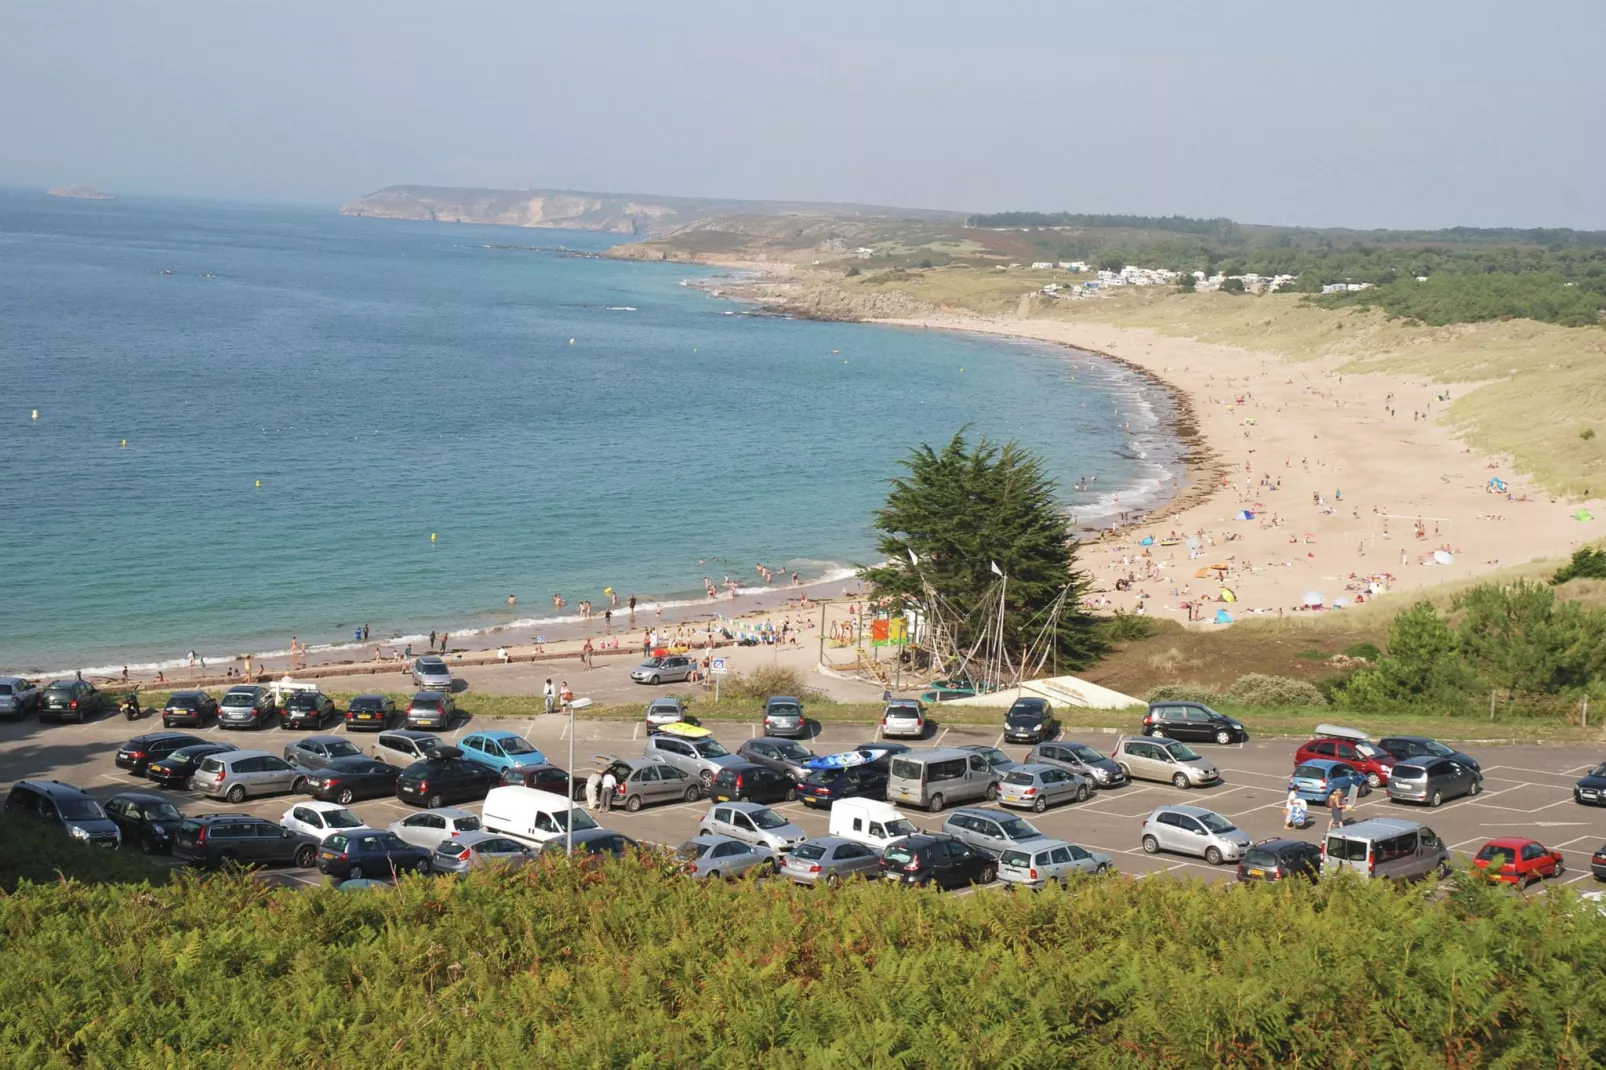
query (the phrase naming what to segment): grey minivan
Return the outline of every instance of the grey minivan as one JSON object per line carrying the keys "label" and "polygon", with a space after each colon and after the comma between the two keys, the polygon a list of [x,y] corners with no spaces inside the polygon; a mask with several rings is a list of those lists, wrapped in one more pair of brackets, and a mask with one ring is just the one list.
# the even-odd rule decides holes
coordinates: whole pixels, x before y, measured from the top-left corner
{"label": "grey minivan", "polygon": [[1449,849],[1432,829],[1416,822],[1393,818],[1372,818],[1329,831],[1324,846],[1323,872],[1330,873],[1345,870],[1364,878],[1384,878],[1398,880],[1422,879],[1436,873],[1441,876],[1449,873]]}
{"label": "grey minivan", "polygon": [[1393,768],[1387,784],[1387,791],[1391,801],[1421,803],[1437,808],[1446,799],[1482,793],[1483,779],[1480,771],[1455,759],[1423,756],[1397,762]]}
{"label": "grey minivan", "polygon": [[961,808],[950,814],[943,824],[941,831],[998,859],[1006,849],[1023,846],[1028,848],[1047,838],[1037,828],[1018,816],[984,808]]}
{"label": "grey minivan", "polygon": [[956,748],[913,750],[893,755],[886,796],[890,803],[904,802],[923,807],[933,812],[940,811],[949,803],[995,798],[1002,774],[995,771],[985,756]]}
{"label": "grey minivan", "polygon": [[249,796],[301,791],[306,781],[306,773],[281,758],[263,751],[242,750],[214,754],[203,758],[191,781],[192,788],[212,798],[222,798],[237,805]]}
{"label": "grey minivan", "polygon": [[716,740],[710,736],[694,739],[685,739],[660,734],[650,736],[645,743],[643,754],[645,758],[658,760],[675,767],[699,780],[705,790],[711,785],[722,768],[739,763],[743,760],[732,754]]}
{"label": "grey minivan", "polygon": [[121,833],[118,825],[108,817],[98,802],[82,789],[54,780],[22,780],[12,787],[5,801],[6,816],[20,816],[60,826],[73,839],[87,844],[115,848],[121,845]]}
{"label": "grey minivan", "polygon": [[1145,820],[1142,827],[1141,844],[1145,852],[1151,854],[1164,850],[1203,857],[1211,866],[1240,859],[1252,845],[1251,837],[1222,816],[1204,808],[1184,805],[1158,806]]}
{"label": "grey minivan", "polygon": [[1219,782],[1221,777],[1214,763],[1200,756],[1185,744],[1163,737],[1124,739],[1117,744],[1114,758],[1129,778],[1168,782],[1180,789],[1211,785]]}

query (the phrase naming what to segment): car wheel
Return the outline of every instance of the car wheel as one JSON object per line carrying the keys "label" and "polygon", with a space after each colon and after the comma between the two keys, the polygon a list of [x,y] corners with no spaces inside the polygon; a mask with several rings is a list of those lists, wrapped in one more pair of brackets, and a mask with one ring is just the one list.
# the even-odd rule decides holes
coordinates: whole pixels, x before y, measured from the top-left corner
{"label": "car wheel", "polygon": [[225,798],[229,803],[238,805],[246,799],[247,793],[243,785],[236,784],[227,791]]}
{"label": "car wheel", "polygon": [[443,806],[443,797],[437,793],[428,797],[425,801],[427,809],[437,809]]}
{"label": "car wheel", "polygon": [[1045,796],[1040,796],[1034,801],[1032,809],[1037,813],[1043,813],[1049,807]]}
{"label": "car wheel", "polygon": [[360,863],[351,865],[344,880],[359,880],[363,878],[364,871]]}
{"label": "car wheel", "polygon": [[1376,790],[1382,786],[1382,780],[1379,774],[1375,772],[1368,772],[1366,775],[1366,780],[1369,787]]}
{"label": "car wheel", "polygon": [[655,675],[648,680],[648,683],[655,686],[661,684],[661,678]]}
{"label": "car wheel", "polygon": [[1144,852],[1150,854],[1154,854],[1158,852],[1159,846],[1157,839],[1152,835],[1144,835],[1141,842]]}
{"label": "car wheel", "polygon": [[1132,779],[1129,767],[1121,763],[1117,763],[1123,779],[1129,783]]}
{"label": "car wheel", "polygon": [[825,879],[825,883],[827,887],[834,890],[840,887],[841,883],[841,879],[839,875],[835,873],[830,873]]}
{"label": "car wheel", "polygon": [[306,789],[306,778],[303,776],[298,776],[292,781],[291,788],[291,793],[303,793]]}
{"label": "car wheel", "polygon": [[1216,744],[1225,745],[1230,744],[1232,740],[1231,734],[1225,729],[1216,731],[1215,738]]}
{"label": "car wheel", "polygon": [[316,851],[313,845],[305,844],[298,847],[294,854],[294,863],[301,868],[310,868],[314,863]]}
{"label": "car wheel", "polygon": [[1156,726],[1150,726],[1145,728],[1143,734],[1147,736],[1153,737],[1161,735],[1161,729]]}
{"label": "car wheel", "polygon": [[348,805],[354,801],[354,792],[349,788],[341,790],[336,797],[336,801],[342,805]]}
{"label": "car wheel", "polygon": [[997,799],[999,790],[997,783],[991,783],[986,790],[984,796],[987,801],[993,801]]}
{"label": "car wheel", "polygon": [[787,803],[795,802],[798,797],[795,787],[789,787],[783,795],[783,801]]}
{"label": "car wheel", "polygon": [[1565,865],[1564,861],[1558,861],[1555,866],[1551,874],[1552,877],[1559,877],[1565,873]]}
{"label": "car wheel", "polygon": [[141,836],[140,845],[142,853],[147,855],[151,855],[157,853],[157,846],[151,837],[147,836]]}
{"label": "car wheel", "polygon": [[627,798],[625,806],[626,810],[631,813],[636,813],[642,808],[642,798],[638,795],[632,795]]}
{"label": "car wheel", "polygon": [[1185,774],[1179,772],[1173,776],[1171,781],[1176,788],[1184,790],[1188,789],[1190,785],[1188,778]]}
{"label": "car wheel", "polygon": [[707,875],[708,879],[719,879],[721,875],[717,870],[712,870]]}
{"label": "car wheel", "polygon": [[684,794],[684,800],[689,803],[697,802],[701,795],[701,788],[697,785],[689,785]]}
{"label": "car wheel", "polygon": [[996,865],[989,863],[982,868],[979,875],[979,883],[984,885],[993,883],[997,875],[997,869]]}
{"label": "car wheel", "polygon": [[1075,801],[1079,803],[1084,802],[1091,796],[1091,788],[1085,783],[1078,787],[1075,797]]}
{"label": "car wheel", "polygon": [[1470,794],[1475,796],[1481,793],[1483,789],[1482,781],[1475,781],[1470,788]]}
{"label": "car wheel", "polygon": [[1221,864],[1223,860],[1223,856],[1218,848],[1211,846],[1206,849],[1204,856],[1207,863],[1213,866],[1217,866]]}
{"label": "car wheel", "polygon": [[1104,876],[1108,874],[1110,868],[1107,863],[1101,863],[1096,868],[1094,872],[1095,876]]}
{"label": "car wheel", "polygon": [[698,775],[704,791],[711,788],[715,779],[715,775],[711,771],[704,770]]}
{"label": "car wheel", "polygon": [[163,729],[171,729],[173,726],[171,722],[164,718],[162,723]]}
{"label": "car wheel", "polygon": [[943,808],[945,801],[944,797],[940,792],[932,796],[928,804],[928,810],[931,812],[940,812]]}
{"label": "car wheel", "polygon": [[1429,806],[1435,808],[1440,806],[1442,802],[1442,794],[1436,790],[1429,799]]}

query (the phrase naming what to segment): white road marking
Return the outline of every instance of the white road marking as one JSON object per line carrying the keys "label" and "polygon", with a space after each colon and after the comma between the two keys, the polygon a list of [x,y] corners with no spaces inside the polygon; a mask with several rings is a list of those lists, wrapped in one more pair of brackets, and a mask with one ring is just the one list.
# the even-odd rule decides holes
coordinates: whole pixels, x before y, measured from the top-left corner
{"label": "white road marking", "polygon": [[996,747],[1000,747],[1003,745],[1005,737],[1005,733],[1001,731],[994,745]]}
{"label": "white road marking", "polygon": [[636,722],[633,727],[631,737],[631,741],[633,742],[637,741],[639,731],[641,727],[641,722]]}
{"label": "white road marking", "polygon": [[946,736],[951,729],[945,727],[934,742],[934,746],[939,745],[944,737]]}
{"label": "white road marking", "polygon": [[1522,771],[1560,778],[1565,778],[1572,774],[1568,772],[1560,772],[1505,765],[1497,765],[1489,767],[1490,770],[1499,769],[1509,769]]}

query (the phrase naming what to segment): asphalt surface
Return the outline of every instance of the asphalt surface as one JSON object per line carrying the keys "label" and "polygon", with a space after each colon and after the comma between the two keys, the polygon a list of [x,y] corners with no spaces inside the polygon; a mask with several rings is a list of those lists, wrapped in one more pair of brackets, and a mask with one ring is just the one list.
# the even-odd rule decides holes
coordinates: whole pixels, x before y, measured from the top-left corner
{"label": "asphalt surface", "polygon": [[[1217,880],[1233,878],[1235,865],[1211,866],[1199,859],[1173,854],[1145,855],[1138,842],[1141,821],[1157,805],[1178,802],[1207,807],[1230,819],[1257,840],[1285,835],[1318,843],[1327,825],[1325,812],[1313,806],[1315,822],[1304,831],[1283,829],[1282,809],[1298,740],[1273,739],[1228,746],[1189,744],[1220,767],[1223,784],[1189,791],[1140,781],[1038,814],[1017,811],[1046,834],[1112,855],[1120,872],[1142,877],[1163,873]],[[1598,750],[1564,746],[1515,745],[1467,748],[1483,765],[1485,789],[1481,795],[1453,800],[1436,809],[1390,802],[1381,790],[1359,801],[1356,817],[1398,816],[1426,823],[1459,853],[1471,856],[1488,838],[1529,836],[1564,852],[1568,872],[1529,893],[1562,884],[1591,883],[1589,855],[1606,841],[1606,809],[1574,804],[1571,783],[1604,758]],[[303,796],[282,795],[252,799],[237,807],[187,791],[164,791],[115,767],[114,752],[134,735],[161,730],[159,717],[132,723],[113,712],[83,725],[42,724],[32,718],[0,724],[0,791],[20,779],[57,779],[83,788],[103,800],[122,790],[158,791],[186,813],[246,812],[277,820]],[[642,841],[674,845],[694,835],[708,802],[652,805],[633,815],[620,810],[596,815],[600,823]],[[646,737],[643,724],[576,719],[573,742],[575,765],[584,773],[595,765],[595,756],[639,757]],[[553,715],[479,725],[520,732],[544,752],[549,762],[569,769],[569,720]],[[271,727],[256,732],[210,728],[187,732],[277,754],[303,732]],[[921,745],[996,744],[1018,761],[1029,748],[1002,744],[1000,733],[979,727],[935,725]],[[809,724],[814,737],[803,743],[820,755],[843,750],[876,737],[871,726]],[[350,808],[372,826],[383,827],[416,810],[392,798],[359,801]],[[794,803],[773,807],[814,837],[827,832],[828,814]],[[756,725],[713,724],[714,735],[731,750],[759,731]],[[314,869],[275,869],[263,878],[283,883],[324,884],[326,879]],[[1108,731],[1066,735],[1108,754],[1119,736]],[[905,813],[918,827],[939,830],[944,816],[911,809]],[[350,733],[362,750],[371,752],[375,733]],[[453,741],[475,727],[463,722],[442,736]]]}

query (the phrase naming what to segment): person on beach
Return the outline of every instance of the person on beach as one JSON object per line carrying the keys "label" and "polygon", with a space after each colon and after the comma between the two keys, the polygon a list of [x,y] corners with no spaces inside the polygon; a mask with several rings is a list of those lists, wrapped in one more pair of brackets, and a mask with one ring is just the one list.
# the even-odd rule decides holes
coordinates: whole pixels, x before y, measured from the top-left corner
{"label": "person on beach", "polygon": [[593,658],[594,648],[591,640],[588,636],[585,641],[581,651],[581,658],[584,668],[589,669],[593,667]]}
{"label": "person on beach", "polygon": [[365,623],[362,627],[361,631],[362,633],[362,642],[368,642],[370,635],[370,630],[369,625]]}
{"label": "person on beach", "polygon": [[129,669],[127,665],[124,665],[122,669],[122,681],[127,682],[129,678]]}
{"label": "person on beach", "polygon": [[441,643],[440,652],[443,654],[447,652],[449,640],[449,633],[443,632],[441,635]]}
{"label": "person on beach", "polygon": [[628,600],[628,606],[630,614],[633,616],[635,612],[637,603],[637,598],[633,593]]}
{"label": "person on beach", "polygon": [[516,606],[516,602],[517,600],[515,595],[510,593],[507,600],[510,609]]}
{"label": "person on beach", "polygon": [[543,690],[545,713],[550,714],[554,712],[555,696],[554,684],[552,678],[546,678]]}
{"label": "person on beach", "polygon": [[604,613],[605,629],[605,634],[611,634],[611,628],[612,608],[607,608]]}
{"label": "person on beach", "polygon": [[436,631],[432,630],[428,638],[429,645],[428,650],[435,651],[437,644],[437,635]]}
{"label": "person on beach", "polygon": [[574,699],[574,694],[567,681],[563,681],[560,690],[559,694],[562,710],[570,713]]}
{"label": "person on beach", "polygon": [[643,657],[651,657],[652,647],[650,634],[644,630],[642,641],[642,649]]}

